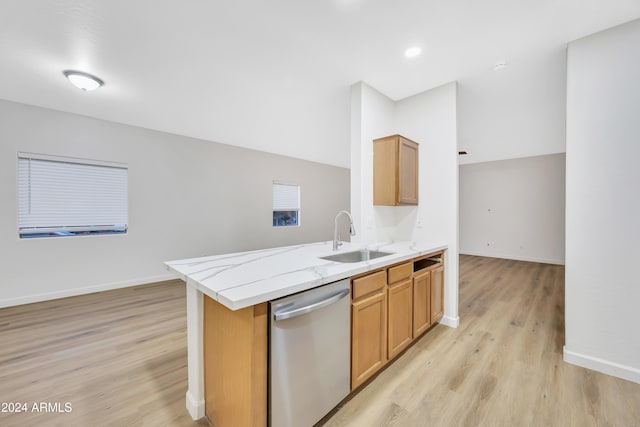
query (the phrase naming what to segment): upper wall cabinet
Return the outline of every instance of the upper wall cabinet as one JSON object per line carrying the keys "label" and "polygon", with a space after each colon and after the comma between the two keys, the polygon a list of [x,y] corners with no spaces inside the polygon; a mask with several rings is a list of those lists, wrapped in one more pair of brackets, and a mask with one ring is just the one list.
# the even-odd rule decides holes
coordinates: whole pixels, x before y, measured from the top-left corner
{"label": "upper wall cabinet", "polygon": [[418,144],[400,135],[394,135],[373,140],[374,151],[373,170],[374,181],[373,185],[374,197],[374,205],[396,206],[401,205],[418,205],[418,177],[419,173],[418,158]]}

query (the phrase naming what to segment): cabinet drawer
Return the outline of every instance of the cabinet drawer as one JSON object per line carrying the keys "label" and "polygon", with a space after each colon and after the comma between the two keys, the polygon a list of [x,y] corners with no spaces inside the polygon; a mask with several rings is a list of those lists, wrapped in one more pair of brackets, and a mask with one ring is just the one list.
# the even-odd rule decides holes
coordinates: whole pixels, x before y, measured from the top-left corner
{"label": "cabinet drawer", "polygon": [[352,297],[354,300],[361,297],[375,292],[380,290],[384,288],[386,284],[386,271],[381,271],[376,273],[375,273],[362,277],[353,280],[352,287]]}
{"label": "cabinet drawer", "polygon": [[405,280],[411,277],[413,270],[413,262],[409,262],[404,264],[389,268],[388,271],[388,283],[391,284]]}

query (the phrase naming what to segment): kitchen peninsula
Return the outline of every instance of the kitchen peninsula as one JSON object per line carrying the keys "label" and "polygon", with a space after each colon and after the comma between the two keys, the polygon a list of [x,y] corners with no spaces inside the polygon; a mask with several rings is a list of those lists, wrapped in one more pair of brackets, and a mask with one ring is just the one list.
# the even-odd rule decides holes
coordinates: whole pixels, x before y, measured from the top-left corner
{"label": "kitchen peninsula", "polygon": [[[384,243],[364,245],[344,243],[338,252],[332,251],[332,242],[323,242],[166,262],[166,267],[187,283],[188,375],[187,408],[192,418],[197,419],[207,416],[218,426],[267,426],[267,331],[269,324],[267,302],[344,279],[363,276],[367,273],[385,271],[385,290],[387,267],[396,266],[398,271],[409,268],[409,281],[414,269],[411,260],[430,258],[444,265],[447,245],[425,247],[413,242]],[[328,261],[322,257],[363,249],[383,251],[391,254],[379,258],[357,262]],[[443,268],[439,267],[439,279],[442,283]],[[391,267],[388,275],[396,274]],[[442,299],[441,285],[438,292]]]}

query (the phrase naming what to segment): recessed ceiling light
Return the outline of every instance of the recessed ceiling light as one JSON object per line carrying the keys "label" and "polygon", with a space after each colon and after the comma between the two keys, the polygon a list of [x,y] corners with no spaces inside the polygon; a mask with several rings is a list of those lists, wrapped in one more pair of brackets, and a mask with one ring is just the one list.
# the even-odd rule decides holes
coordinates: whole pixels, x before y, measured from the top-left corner
{"label": "recessed ceiling light", "polygon": [[498,61],[494,64],[493,69],[495,71],[500,71],[506,69],[508,64],[507,61],[503,60],[499,60],[501,61]]}
{"label": "recessed ceiling light", "polygon": [[405,56],[408,58],[412,58],[416,57],[421,54],[422,50],[419,46],[415,46],[408,48],[405,52]]}
{"label": "recessed ceiling light", "polygon": [[105,84],[101,79],[90,74],[83,72],[71,70],[66,70],[62,72],[72,84],[77,87],[85,91],[91,91],[96,89]]}

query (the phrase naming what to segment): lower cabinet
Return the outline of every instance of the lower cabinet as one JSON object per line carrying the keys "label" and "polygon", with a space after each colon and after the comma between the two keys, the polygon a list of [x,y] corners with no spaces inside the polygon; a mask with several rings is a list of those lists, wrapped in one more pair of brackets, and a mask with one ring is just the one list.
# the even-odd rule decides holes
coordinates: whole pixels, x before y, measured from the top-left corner
{"label": "lower cabinet", "polygon": [[405,349],[417,338],[439,320],[443,315],[444,275],[443,252],[439,252],[358,277],[352,278],[352,316],[351,389],[354,390],[382,368],[387,362],[395,357]]}
{"label": "lower cabinet", "polygon": [[401,352],[411,343],[413,338],[412,322],[412,308],[413,304],[412,289],[412,282],[410,278],[408,280],[388,287],[388,358],[391,359]]}
{"label": "lower cabinet", "polygon": [[413,278],[413,336],[417,337],[425,331],[431,326],[431,272],[427,270],[415,275]]}
{"label": "lower cabinet", "polygon": [[441,265],[431,270],[431,325],[438,321],[443,317],[444,309],[444,266]]}
{"label": "lower cabinet", "polygon": [[351,389],[354,389],[364,382],[382,367],[387,362],[387,301],[386,288],[370,296],[362,298],[352,303],[352,322]]}

